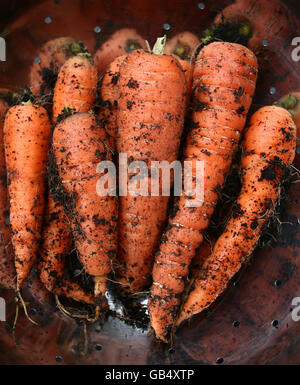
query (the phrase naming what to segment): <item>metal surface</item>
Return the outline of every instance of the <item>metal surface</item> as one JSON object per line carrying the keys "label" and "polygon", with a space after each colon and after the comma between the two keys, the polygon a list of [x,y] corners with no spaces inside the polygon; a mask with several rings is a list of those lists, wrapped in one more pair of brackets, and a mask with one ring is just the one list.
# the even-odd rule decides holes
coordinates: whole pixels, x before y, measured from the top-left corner
{"label": "metal surface", "polygon": [[[0,364],[77,364],[81,363],[102,364],[158,364],[167,363],[182,364],[193,363],[276,364],[300,364],[300,322],[294,322],[291,317],[292,299],[300,295],[300,239],[299,234],[300,212],[300,183],[293,185],[286,214],[282,221],[292,222],[285,225],[282,238],[276,248],[255,251],[250,263],[238,277],[238,284],[232,285],[215,309],[207,317],[197,317],[178,331],[174,344],[174,351],[159,343],[150,335],[111,317],[103,323],[88,326],[89,352],[84,357],[79,354],[83,341],[83,326],[63,316],[56,308],[52,298],[41,286],[33,273],[24,296],[30,304],[31,314],[42,326],[36,327],[28,322],[22,314],[16,332],[19,347],[15,346],[8,325],[12,325],[15,309],[14,294],[0,289],[0,295],[7,300],[7,323],[0,322]],[[92,52],[116,29],[126,26],[134,27],[152,44],[156,37],[166,32],[170,37],[178,32],[189,30],[198,34],[210,24],[217,12],[230,2],[226,1],[203,1],[204,6],[198,6],[199,1],[167,0],[163,1],[107,0],[99,1],[88,0],[24,1],[21,9],[18,1],[4,1],[3,5],[7,12],[1,22],[2,29],[9,24],[10,35],[7,40],[7,62],[0,63],[0,87],[16,88],[26,85],[29,69],[41,44],[54,37],[71,36],[84,41]],[[291,39],[286,41],[274,41],[269,49],[275,51],[275,55],[271,55],[271,70],[260,77],[253,109],[274,102],[287,92],[300,88],[299,64],[290,60],[291,48]],[[296,13],[297,1],[285,2],[292,15]],[[295,24],[291,24],[291,38],[300,34]],[[101,28],[100,33],[93,32],[96,26]],[[169,24],[169,31],[164,30],[164,24]],[[299,154],[295,166],[300,167]]]}

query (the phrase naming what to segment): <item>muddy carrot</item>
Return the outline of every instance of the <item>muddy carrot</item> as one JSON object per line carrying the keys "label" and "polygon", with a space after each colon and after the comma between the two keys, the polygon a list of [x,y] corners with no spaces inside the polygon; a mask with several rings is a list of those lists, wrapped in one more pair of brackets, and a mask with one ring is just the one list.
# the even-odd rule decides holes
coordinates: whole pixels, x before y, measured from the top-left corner
{"label": "muddy carrot", "polygon": [[15,255],[15,264],[17,275],[17,291],[19,291],[24,281],[28,275],[36,259],[40,240],[44,211],[45,180],[50,139],[50,124],[48,115],[45,109],[36,105],[28,104],[11,107],[7,112],[4,125],[4,137],[6,164],[8,177],[8,187],[10,207],[10,223],[12,234],[12,239]]}
{"label": "muddy carrot", "polygon": [[97,72],[90,58],[85,55],[81,56],[76,56],[67,60],[60,70],[54,90],[53,105],[53,115],[52,119],[54,123],[57,118],[66,108],[78,112],[86,112],[93,109],[93,105],[96,97],[96,93],[98,77]]}
{"label": "muddy carrot", "polygon": [[116,239],[117,205],[115,196],[106,196],[99,194],[97,187],[99,176],[97,172],[97,164],[103,160],[111,159],[111,152],[107,145],[108,138],[104,129],[100,127],[94,115],[90,113],[77,113],[68,117],[56,126],[53,135],[53,147],[54,155],[62,185],[72,203],[64,202],[64,207],[72,225],[73,236],[78,255],[86,272],[95,278],[95,296],[101,300],[104,299],[107,277],[112,267],[112,259],[116,254]]}
{"label": "muddy carrot", "polygon": [[67,280],[64,276],[64,270],[66,263],[66,258],[71,251],[72,241],[72,235],[69,220],[66,215],[60,202],[56,202],[49,196],[46,213],[45,223],[43,233],[43,240],[41,248],[41,259],[39,266],[40,277],[47,290],[59,296],[67,297],[77,301],[92,304],[94,303],[94,299],[93,295],[86,292],[76,283]]}
{"label": "muddy carrot", "polygon": [[[120,68],[120,96],[118,106],[117,123],[118,127],[117,146],[118,153],[125,153],[129,162],[143,160],[150,169],[152,161],[165,161],[172,162],[177,159],[184,118],[186,83],[182,69],[178,61],[174,57],[162,54],[154,48],[154,53],[137,50],[127,56]],[[118,270],[118,279],[124,289],[133,292],[137,292],[141,290],[149,283],[154,255],[164,225],[167,217],[168,196],[135,196],[130,192],[125,196],[120,196],[119,203],[119,250],[118,255],[121,265]],[[125,181],[128,191],[132,180],[130,175]]]}
{"label": "muddy carrot", "polygon": [[211,255],[205,261],[195,282],[195,287],[191,292],[180,314],[176,324],[178,325],[195,314],[199,313],[212,304],[215,300],[226,288],[230,280],[252,253],[259,239],[263,225],[267,222],[276,205],[280,192],[281,179],[283,170],[291,164],[295,156],[296,134],[296,127],[289,113],[280,107],[268,106],[260,109],[251,117],[250,125],[245,134],[243,144],[243,155],[241,163],[242,171],[242,189],[237,200],[237,205],[240,212],[232,217],[227,224],[224,232],[218,239]]}

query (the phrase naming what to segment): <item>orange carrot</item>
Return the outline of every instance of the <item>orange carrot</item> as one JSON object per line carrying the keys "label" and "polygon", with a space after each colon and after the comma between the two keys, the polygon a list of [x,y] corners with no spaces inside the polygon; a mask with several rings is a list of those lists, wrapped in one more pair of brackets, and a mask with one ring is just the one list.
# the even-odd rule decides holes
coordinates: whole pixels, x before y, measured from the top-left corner
{"label": "orange carrot", "polygon": [[176,324],[178,325],[195,314],[199,313],[212,304],[219,295],[224,291],[230,280],[239,270],[244,262],[248,259],[255,247],[260,236],[262,227],[268,220],[275,207],[280,191],[282,171],[291,164],[295,156],[296,134],[296,127],[289,113],[280,107],[268,106],[260,109],[251,117],[250,125],[245,134],[243,145],[243,155],[241,163],[242,171],[242,189],[236,203],[239,208],[239,213],[230,219],[226,226],[224,233],[219,237],[211,255],[204,263],[195,283],[195,287],[190,294],[180,314]]}
{"label": "orange carrot", "polygon": [[71,203],[65,202],[65,209],[70,220],[76,248],[80,259],[86,272],[94,277],[95,283],[95,296],[102,300],[105,294],[107,277],[112,267],[112,259],[116,253],[116,236],[117,206],[115,196],[98,196],[96,188],[99,177],[96,171],[97,165],[100,161],[111,158],[111,153],[106,144],[108,139],[104,129],[99,126],[95,117],[90,113],[78,113],[68,117],[56,126],[53,135],[53,151],[62,185],[69,198]]}
{"label": "orange carrot", "polygon": [[7,221],[9,214],[9,209],[7,189],[7,178],[5,162],[5,158],[3,138],[3,123],[4,117],[8,108],[7,102],[1,97],[0,100],[0,285],[1,285],[7,288],[14,288],[15,286],[14,282],[15,274],[13,251],[11,247],[10,230]]}
{"label": "orange carrot", "polygon": [[108,66],[113,60],[119,56],[125,55],[136,49],[146,48],[146,44],[144,39],[133,29],[124,28],[115,32],[95,53],[94,58],[95,65],[99,74],[102,75],[106,71]]}
{"label": "orange carrot", "polygon": [[40,277],[46,288],[57,295],[67,297],[80,302],[84,302],[90,304],[94,303],[93,295],[85,292],[79,285],[64,278],[64,267],[65,269],[66,256],[70,253],[72,244],[72,237],[70,227],[67,216],[63,213],[63,208],[60,202],[55,202],[50,195],[47,207],[45,224],[43,232],[43,241],[41,251],[41,260],[39,264]]}
{"label": "orange carrot", "polygon": [[109,134],[115,144],[117,133],[117,114],[119,94],[119,89],[120,67],[126,56],[119,56],[110,64],[103,78],[101,88],[101,100],[102,102],[99,111],[98,116],[102,124],[105,128],[107,133]]}
{"label": "orange carrot", "polygon": [[30,104],[11,107],[7,112],[4,125],[4,135],[5,151],[8,180],[8,187],[10,207],[10,222],[12,234],[12,241],[15,253],[15,264],[17,275],[17,292],[20,289],[30,270],[36,259],[40,240],[44,211],[45,179],[50,139],[50,124],[47,112],[44,108]]}
{"label": "orange carrot", "polygon": [[69,37],[61,37],[49,41],[44,44],[37,53],[35,60],[30,70],[29,79],[31,92],[35,95],[44,95],[48,93],[52,93],[55,85],[57,75],[62,65],[70,58],[81,53],[86,52],[86,49],[81,42],[77,42],[73,39]]}
{"label": "orange carrot", "polygon": [[[184,118],[186,86],[185,78],[179,62],[173,57],[165,55],[136,50],[127,56],[120,68],[120,96],[118,106],[117,123],[118,127],[117,146],[118,152],[127,154],[128,162],[143,160],[150,167],[152,161],[164,161],[172,162],[177,159]],[[133,292],[137,292],[141,290],[149,283],[154,256],[162,230],[166,222],[169,197],[165,196],[135,196],[129,193],[125,196],[119,196],[119,251],[118,255],[121,265],[117,270],[118,279],[124,289]],[[132,175],[128,175],[126,183],[128,188]]]}
{"label": "orange carrot", "polygon": [[58,116],[62,113],[65,108],[71,109],[75,111],[86,112],[92,109],[96,97],[96,93],[98,77],[97,72],[90,58],[85,55],[81,56],[78,55],[67,60],[63,66],[62,66],[58,76],[54,91],[53,104],[53,115],[52,119],[54,123]]}
{"label": "orange carrot", "polygon": [[195,250],[203,242],[203,232],[208,226],[218,199],[217,189],[222,186],[231,164],[233,155],[237,147],[245,122],[255,88],[257,72],[257,62],[254,54],[246,48],[237,44],[217,42],[209,45],[202,49],[196,58],[193,83],[194,101],[192,119],[192,126],[188,134],[185,147],[183,161],[192,161],[194,171],[198,160],[204,162],[204,202],[199,207],[188,207],[187,202],[189,197],[183,193],[177,202],[174,210],[175,214],[169,218],[169,225],[165,232],[158,252],[156,256],[153,272],[153,285],[151,291],[151,297],[148,305],[151,319],[151,324],[155,331],[157,337],[165,341],[181,302],[181,295],[184,289],[191,261],[195,254]]}

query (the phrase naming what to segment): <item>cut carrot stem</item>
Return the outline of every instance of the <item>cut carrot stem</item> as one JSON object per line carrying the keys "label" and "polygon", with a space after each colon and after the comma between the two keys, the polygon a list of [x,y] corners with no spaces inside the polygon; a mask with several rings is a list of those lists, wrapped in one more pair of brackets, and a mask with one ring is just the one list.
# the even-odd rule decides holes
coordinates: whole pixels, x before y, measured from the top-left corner
{"label": "cut carrot stem", "polygon": [[165,34],[163,37],[157,38],[156,42],[153,48],[152,53],[156,55],[162,55],[164,54],[164,50],[166,43],[167,39]]}

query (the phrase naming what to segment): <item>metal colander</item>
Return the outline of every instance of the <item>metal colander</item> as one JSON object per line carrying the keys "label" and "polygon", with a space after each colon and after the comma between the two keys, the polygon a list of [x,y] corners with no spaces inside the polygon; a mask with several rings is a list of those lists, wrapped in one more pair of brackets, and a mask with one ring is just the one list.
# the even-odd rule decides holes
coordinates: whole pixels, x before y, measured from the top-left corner
{"label": "metal colander", "polygon": [[[36,328],[21,315],[16,332],[19,346],[15,346],[9,327],[12,323],[15,310],[14,293],[0,289],[0,296],[5,298],[7,305],[7,323],[0,322],[0,364],[53,364],[57,363],[80,364],[212,364],[216,363],[255,364],[299,364],[300,350],[300,323],[292,319],[292,299],[300,295],[300,238],[299,234],[300,218],[300,183],[292,185],[286,214],[280,219],[284,222],[282,234],[275,248],[257,250],[248,265],[240,272],[231,286],[210,312],[193,319],[178,331],[172,349],[156,341],[151,334],[111,316],[105,321],[88,326],[89,350],[85,356],[80,355],[83,339],[83,325],[62,315],[57,309],[51,295],[43,290],[33,270],[23,296],[30,303],[29,312],[42,325]],[[12,89],[22,88],[27,84],[30,65],[37,57],[38,48],[46,41],[61,36],[68,36],[84,41],[91,53],[116,30],[123,27],[134,27],[152,45],[156,38],[165,33],[170,37],[179,32],[187,30],[199,34],[210,25],[216,14],[231,1],[204,0],[203,2],[187,0],[72,0],[10,1],[3,0],[1,10],[2,14],[1,28],[7,38],[6,62],[0,62],[0,86]],[[284,41],[262,42],[262,48],[268,51],[271,70],[261,75],[252,109],[256,109],[263,105],[272,104],[286,93],[300,88],[299,64],[291,60],[292,38],[300,34],[295,14],[300,18],[298,0],[282,1],[283,9],[291,15],[290,37]],[[245,0],[250,8],[255,5],[256,0]],[[300,167],[300,155],[296,156],[296,167]]]}

